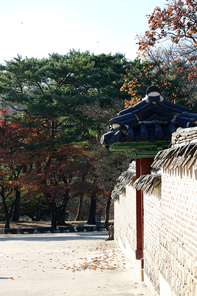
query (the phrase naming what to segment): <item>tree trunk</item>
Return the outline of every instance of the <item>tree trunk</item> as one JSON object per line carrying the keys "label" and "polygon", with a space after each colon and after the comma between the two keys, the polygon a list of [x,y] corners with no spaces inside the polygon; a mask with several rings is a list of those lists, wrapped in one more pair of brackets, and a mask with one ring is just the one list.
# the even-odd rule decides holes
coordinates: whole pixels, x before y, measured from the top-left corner
{"label": "tree trunk", "polygon": [[3,201],[4,209],[6,217],[5,228],[10,228],[10,220],[12,216],[13,211],[16,200],[16,198],[13,202],[11,206],[10,212],[8,211],[8,207],[7,207],[5,199],[6,199],[4,192],[4,190],[2,187],[1,196]]}
{"label": "tree trunk", "polygon": [[82,214],[83,206],[84,194],[81,194],[79,202],[78,210],[76,218],[76,221],[82,221],[84,219]]}
{"label": "tree trunk", "polygon": [[5,228],[10,228],[10,217],[7,206],[5,200],[4,194],[2,194],[2,198],[4,207],[5,215],[6,217]]}
{"label": "tree trunk", "polygon": [[19,214],[20,202],[20,192],[17,188],[16,190],[16,199],[15,203],[13,216],[12,221],[19,221],[19,217],[20,213]]}
{"label": "tree trunk", "polygon": [[65,203],[59,207],[56,207],[56,216],[57,224],[60,225],[65,225],[65,213],[67,202]]}
{"label": "tree trunk", "polygon": [[52,212],[51,223],[51,227],[55,228],[53,229],[56,230],[56,226],[57,214],[57,209],[55,201],[53,201],[52,204]]}
{"label": "tree trunk", "polygon": [[109,213],[111,202],[111,193],[110,196],[108,198],[106,209],[105,226],[108,231],[109,217]]}
{"label": "tree trunk", "polygon": [[7,215],[6,217],[5,228],[10,228],[10,219]]}
{"label": "tree trunk", "polygon": [[90,207],[89,212],[89,217],[87,223],[90,224],[96,224],[96,196],[92,196],[91,199]]}

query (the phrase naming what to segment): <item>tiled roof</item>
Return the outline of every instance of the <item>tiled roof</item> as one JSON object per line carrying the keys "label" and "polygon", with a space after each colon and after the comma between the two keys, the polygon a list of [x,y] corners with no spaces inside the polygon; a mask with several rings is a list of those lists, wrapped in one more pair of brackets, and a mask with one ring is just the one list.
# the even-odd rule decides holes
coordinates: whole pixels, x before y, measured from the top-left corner
{"label": "tiled roof", "polygon": [[194,164],[194,169],[197,170],[197,164],[196,166],[197,156],[197,127],[192,127],[194,128],[189,128],[183,129],[179,128],[172,136],[172,143],[170,148],[161,151],[157,153],[151,166],[156,169],[161,168],[167,169],[167,168],[171,169],[175,169],[179,167],[183,167],[187,166],[187,169],[190,169]]}
{"label": "tiled roof", "polygon": [[192,128],[188,128],[182,129],[184,128],[178,128],[172,135],[172,141],[171,139],[172,145],[178,145],[180,145],[179,146],[188,144],[189,143],[197,143],[197,127],[190,127]]}
{"label": "tiled roof", "polygon": [[134,106],[121,111],[119,113],[117,117],[111,119],[110,122],[109,131],[101,136],[101,143],[104,147],[109,146],[115,143],[134,142],[140,142],[144,140],[150,142],[155,142],[158,140],[166,141],[170,141],[172,133],[179,127],[184,127],[182,128],[197,126],[197,114],[189,113],[189,108],[173,103],[165,99],[159,95],[155,96],[149,96],[144,99],[140,102]]}
{"label": "tiled roof", "polygon": [[[197,159],[197,144],[189,144],[179,147],[166,149],[162,151],[159,152],[155,157],[154,161],[151,166],[154,168],[175,169],[179,167],[183,167],[187,166],[187,169],[190,169],[195,163]],[[197,168],[195,165],[195,170],[197,170]]]}
{"label": "tiled roof", "polygon": [[119,177],[115,186],[111,194],[111,198],[114,200],[121,194],[126,187],[126,185],[133,185],[136,179],[136,171],[135,162],[132,162],[130,165],[128,170],[123,172]]}
{"label": "tiled roof", "polygon": [[187,167],[187,169],[189,169],[193,166],[194,166],[194,170],[197,170],[197,164],[196,166],[197,156],[197,127],[192,127],[194,128],[184,128],[186,129],[181,128],[177,129],[177,131],[173,133],[172,137],[171,146],[170,148],[163,150],[157,153],[151,166],[155,169],[161,168],[165,169],[170,168],[168,169],[173,169]]}
{"label": "tiled roof", "polygon": [[148,174],[146,175],[142,175],[134,182],[133,187],[138,190],[143,190],[143,192],[147,194],[151,194],[156,187],[161,185],[161,175],[159,174]]}
{"label": "tiled roof", "polygon": [[131,161],[133,162],[129,165],[129,170],[125,171],[120,175],[114,188],[111,195],[112,199],[115,200],[122,194],[127,185],[132,186],[136,189],[138,190],[142,189],[145,193],[150,194],[153,192],[154,188],[155,188],[161,185],[161,177],[160,170],[156,169],[152,169],[150,174],[145,175],[141,175],[137,180],[136,177],[136,166],[135,161]]}

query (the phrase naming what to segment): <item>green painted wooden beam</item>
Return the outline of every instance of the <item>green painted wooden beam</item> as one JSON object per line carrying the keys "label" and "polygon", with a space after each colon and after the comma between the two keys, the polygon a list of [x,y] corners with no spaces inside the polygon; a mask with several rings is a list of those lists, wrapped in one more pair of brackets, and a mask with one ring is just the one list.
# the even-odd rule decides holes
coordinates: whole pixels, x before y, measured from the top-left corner
{"label": "green painted wooden beam", "polygon": [[155,156],[158,152],[159,151],[168,148],[170,141],[163,141],[153,142],[141,141],[143,142],[136,143],[136,142],[116,143],[110,146],[110,150],[113,151],[117,152],[124,151],[128,154],[127,155],[134,159],[149,158],[155,157]]}

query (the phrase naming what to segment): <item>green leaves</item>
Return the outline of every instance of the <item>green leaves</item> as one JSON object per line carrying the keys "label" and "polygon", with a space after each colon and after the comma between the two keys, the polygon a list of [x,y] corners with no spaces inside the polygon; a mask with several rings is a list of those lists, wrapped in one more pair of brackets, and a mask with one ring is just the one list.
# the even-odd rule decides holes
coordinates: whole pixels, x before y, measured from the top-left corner
{"label": "green leaves", "polygon": [[57,123],[52,133],[56,135],[60,133],[67,134],[73,133],[73,141],[80,141],[79,135],[78,131],[82,132],[81,124],[92,125],[92,119],[88,118],[84,114],[84,109],[97,100],[102,107],[105,103],[110,103],[112,99],[123,99],[129,95],[121,93],[120,88],[123,82],[123,77],[125,73],[125,60],[123,55],[119,54],[112,56],[111,54],[107,55],[103,54],[97,56],[88,52],[82,52],[73,50],[65,55],[60,55],[56,53],[49,55],[49,58],[40,59],[32,58],[23,58],[19,55],[11,61],[7,61],[5,66],[1,66],[0,71],[0,95],[5,105],[22,106],[23,112],[28,115],[40,118],[45,122],[53,119]]}
{"label": "green leaves", "polygon": [[[101,162],[97,155],[99,151],[91,146],[95,144],[101,148],[98,140],[103,131],[107,127],[109,116],[123,108],[125,98],[129,98],[129,95],[120,91],[126,71],[124,56],[120,54],[112,55],[98,55],[72,50],[67,55],[52,54],[47,58],[42,59],[17,57],[10,61],[7,61],[5,66],[0,66],[0,98],[5,105],[9,106],[9,111],[13,115],[8,117],[9,124],[16,123],[16,129],[12,126],[13,136],[15,132],[19,138],[11,139],[12,146],[20,150],[22,159],[17,155],[16,161],[26,164],[29,170],[19,178],[21,189],[37,194],[42,192],[49,201],[62,199],[65,205],[70,197],[77,196],[83,191],[86,196],[100,194],[103,190],[102,177],[97,173],[92,164],[94,158],[95,162]],[[78,177],[84,173],[84,182],[78,182]],[[67,178],[72,173],[73,177],[70,185]],[[92,154],[87,156],[87,150],[92,150]],[[16,112],[19,105],[22,112]],[[101,185],[92,181],[98,179]]]}

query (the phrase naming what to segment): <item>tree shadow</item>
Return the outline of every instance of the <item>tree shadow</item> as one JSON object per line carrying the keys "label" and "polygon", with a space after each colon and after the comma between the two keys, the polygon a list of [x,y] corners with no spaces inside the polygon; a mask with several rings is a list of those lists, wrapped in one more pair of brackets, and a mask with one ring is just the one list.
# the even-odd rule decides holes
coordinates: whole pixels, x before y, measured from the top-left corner
{"label": "tree shadow", "polygon": [[104,232],[85,232],[71,233],[73,234],[67,233],[60,233],[30,234],[5,234],[0,237],[0,241],[44,241],[62,241],[79,240],[104,240],[108,237],[108,233],[107,231],[103,231]]}

